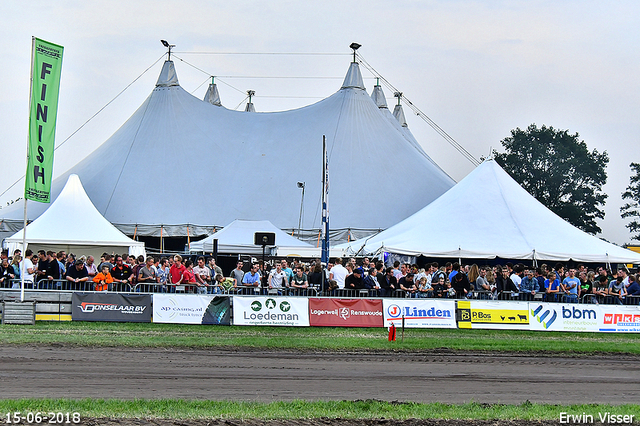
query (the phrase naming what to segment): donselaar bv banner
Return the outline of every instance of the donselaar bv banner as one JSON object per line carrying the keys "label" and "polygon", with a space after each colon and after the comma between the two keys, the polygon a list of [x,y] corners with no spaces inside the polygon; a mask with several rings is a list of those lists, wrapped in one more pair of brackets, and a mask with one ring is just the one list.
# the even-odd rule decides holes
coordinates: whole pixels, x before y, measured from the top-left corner
{"label": "donselaar bv banner", "polygon": [[393,299],[383,299],[384,324],[389,326],[394,323],[396,327],[401,327],[403,318],[404,318],[404,326],[408,328],[457,328],[456,317],[456,305],[454,300],[412,299]]}
{"label": "donselaar bv banner", "polygon": [[258,296],[252,297],[238,296],[234,296],[233,303],[234,325],[257,325],[280,326],[309,326],[309,303],[307,298],[293,297],[276,297]]}
{"label": "donselaar bv banner", "polygon": [[160,294],[153,294],[153,323],[160,323],[201,324],[230,325],[231,321],[231,317],[230,297],[226,296],[200,295]]}
{"label": "donselaar bv banner", "polygon": [[63,47],[37,38],[33,38],[32,55],[31,86],[28,146],[28,159],[25,183],[25,199],[46,203],[50,202],[50,195],[57,111],[63,52]]}
{"label": "donselaar bv banner", "polygon": [[131,295],[96,293],[73,293],[72,298],[72,321],[95,321],[118,322],[151,322],[151,295]]}

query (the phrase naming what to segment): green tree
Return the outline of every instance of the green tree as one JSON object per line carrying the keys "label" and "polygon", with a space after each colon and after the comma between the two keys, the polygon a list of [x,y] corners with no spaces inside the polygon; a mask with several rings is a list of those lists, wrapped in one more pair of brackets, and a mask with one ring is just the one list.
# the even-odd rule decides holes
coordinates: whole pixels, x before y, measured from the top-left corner
{"label": "green tree", "polygon": [[620,209],[622,218],[634,218],[626,226],[632,234],[632,240],[640,240],[640,163],[631,163],[630,166],[634,174],[630,178],[630,183],[625,192],[622,193],[623,200],[629,200]]}
{"label": "green tree", "polygon": [[601,189],[607,179],[606,169],[609,159],[606,151],[600,153],[595,149],[589,153],[586,143],[580,140],[578,133],[571,134],[566,130],[558,130],[543,125],[540,129],[534,123],[525,130],[518,128],[511,131],[511,136],[501,140],[505,153],[494,152],[495,159],[524,189],[552,211],[573,225],[591,234],[599,233],[601,229],[596,223],[596,219],[603,219],[605,214],[602,208],[607,196]]}

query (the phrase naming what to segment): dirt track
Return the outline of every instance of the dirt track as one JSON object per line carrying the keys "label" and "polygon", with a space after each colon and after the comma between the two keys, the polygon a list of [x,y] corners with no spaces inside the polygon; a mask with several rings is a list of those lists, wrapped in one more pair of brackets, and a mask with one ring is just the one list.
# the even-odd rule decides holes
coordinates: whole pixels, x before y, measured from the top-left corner
{"label": "dirt track", "polygon": [[[640,399],[640,356],[615,356],[565,357],[542,355],[453,354],[449,353],[398,354],[258,352],[182,349],[125,349],[48,346],[4,346],[0,353],[0,398],[170,398],[260,401],[303,399],[312,400],[340,400],[373,399],[390,401],[445,402],[520,403],[524,401],[565,404],[574,403],[637,403]],[[176,424],[171,421],[145,423],[88,419],[86,424]],[[318,420],[312,424],[370,425],[402,423],[367,421],[338,423],[335,419],[329,423]],[[231,424],[262,425],[267,423],[256,421],[241,422],[209,421],[178,424]],[[445,424],[415,422],[406,425]],[[279,422],[270,424],[311,424],[298,422],[288,423]]]}

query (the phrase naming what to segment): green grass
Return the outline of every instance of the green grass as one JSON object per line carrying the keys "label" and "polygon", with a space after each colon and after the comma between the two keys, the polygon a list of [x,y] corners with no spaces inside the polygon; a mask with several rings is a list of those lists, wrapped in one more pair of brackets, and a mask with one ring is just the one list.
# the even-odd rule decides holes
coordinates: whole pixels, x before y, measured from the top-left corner
{"label": "green grass", "polygon": [[341,328],[319,327],[306,328],[272,327],[214,326],[165,324],[87,322],[38,322],[35,326],[0,325],[0,344],[55,344],[117,347],[158,347],[235,348],[239,347],[276,350],[343,351],[400,351],[415,352],[439,350],[517,352],[542,352],[578,354],[617,353],[640,354],[640,334],[569,333],[504,330],[424,329],[406,329],[403,342],[399,329],[397,342],[388,342],[386,328]]}
{"label": "green grass", "polygon": [[597,422],[598,413],[609,412],[613,414],[634,415],[636,420],[640,418],[640,405],[624,405],[614,406],[605,404],[559,405],[524,403],[519,405],[487,404],[470,403],[458,405],[435,403],[394,403],[368,400],[362,401],[321,401],[317,402],[301,401],[263,403],[247,402],[173,400],[83,400],[23,399],[14,401],[8,400],[0,400],[0,413],[19,411],[23,413],[78,412],[82,418],[169,418],[192,419],[201,418],[268,419],[333,418],[351,418],[365,419],[372,418],[405,419],[413,418],[426,419],[512,419],[539,420],[558,420],[561,412],[577,415],[584,413],[592,415]]}

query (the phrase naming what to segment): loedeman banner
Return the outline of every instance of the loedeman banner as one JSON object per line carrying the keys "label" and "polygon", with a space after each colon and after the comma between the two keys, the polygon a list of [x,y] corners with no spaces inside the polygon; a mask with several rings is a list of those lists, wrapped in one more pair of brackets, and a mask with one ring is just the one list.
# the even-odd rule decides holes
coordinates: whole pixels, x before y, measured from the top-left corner
{"label": "loedeman banner", "polygon": [[277,326],[309,326],[309,305],[308,298],[292,297],[245,296],[233,296],[233,321],[234,325],[254,325]]}
{"label": "loedeman banner", "polygon": [[505,301],[457,301],[458,310],[457,314],[458,328],[489,329],[529,329],[529,306],[528,302]]}
{"label": "loedeman banner", "polygon": [[311,326],[363,327],[384,327],[383,316],[382,301],[379,299],[340,299],[318,298],[309,298],[309,318]]}
{"label": "loedeman banner", "polygon": [[204,324],[227,325],[231,323],[230,316],[231,310],[229,297],[225,297],[209,295],[153,294],[153,323]]}
{"label": "loedeman banner", "polygon": [[576,304],[554,303],[529,302],[530,324],[530,329],[540,331],[567,331],[594,332],[598,331],[598,322],[602,317],[603,314],[598,304]]}
{"label": "loedeman banner", "polygon": [[405,327],[410,328],[457,328],[455,312],[456,302],[452,300],[412,299],[383,299],[384,324],[389,326],[393,323],[397,327],[401,327],[403,315],[405,319]]}
{"label": "loedeman banner", "polygon": [[118,322],[151,322],[151,295],[131,295],[100,293],[73,293],[72,298],[72,321],[95,321]]}
{"label": "loedeman banner", "polygon": [[33,37],[31,90],[29,128],[28,161],[25,182],[25,199],[46,203],[50,202],[50,191],[53,163],[54,144],[60,79],[62,63],[63,47]]}

